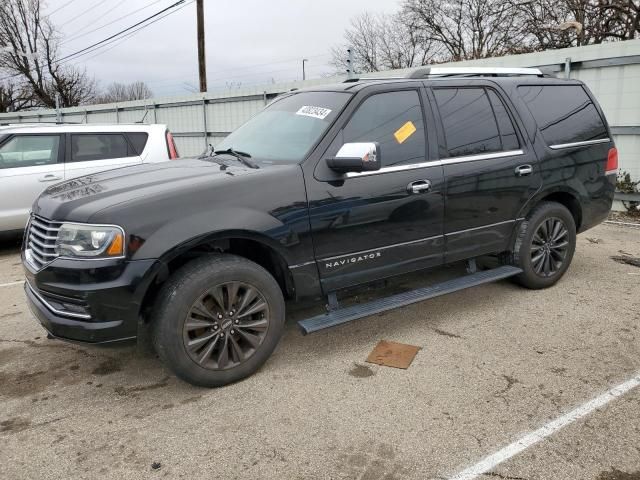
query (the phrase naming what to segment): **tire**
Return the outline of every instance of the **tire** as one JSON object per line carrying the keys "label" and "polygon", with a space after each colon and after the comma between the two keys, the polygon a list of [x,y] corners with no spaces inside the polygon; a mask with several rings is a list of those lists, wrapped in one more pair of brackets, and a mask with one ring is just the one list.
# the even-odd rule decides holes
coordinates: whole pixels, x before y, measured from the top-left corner
{"label": "tire", "polygon": [[519,227],[511,257],[511,264],[520,268],[524,271],[513,279],[525,288],[540,289],[552,286],[562,277],[568,268],[574,255],[576,244],[576,228],[574,218],[567,208],[557,202],[543,202],[536,206],[529,214]]}
{"label": "tire", "polygon": [[154,347],[163,362],[180,378],[192,384],[205,387],[218,387],[238,381],[251,375],[261,367],[273,352],[282,334],[285,321],[285,305],[282,291],[273,276],[262,267],[244,258],[232,255],[223,254],[199,258],[187,264],[173,274],[162,288],[152,314],[152,339]]}

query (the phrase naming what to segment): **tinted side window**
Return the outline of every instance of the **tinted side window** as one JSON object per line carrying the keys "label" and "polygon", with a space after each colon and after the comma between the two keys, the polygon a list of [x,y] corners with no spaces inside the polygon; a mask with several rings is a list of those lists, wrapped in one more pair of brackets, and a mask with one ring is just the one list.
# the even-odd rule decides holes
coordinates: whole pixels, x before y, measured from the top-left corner
{"label": "tinted side window", "polygon": [[134,151],[132,153],[135,155],[141,155],[147,143],[148,138],[148,134],[144,132],[133,132],[126,134],[129,141],[132,146]]}
{"label": "tinted side window", "polygon": [[504,150],[517,150],[520,146],[512,120],[509,115],[503,102],[493,90],[489,89],[487,91],[495,114],[501,136],[502,146]]}
{"label": "tinted side window", "polygon": [[424,124],[420,99],[417,91],[399,91],[372,95],[363,102],[343,130],[343,139],[344,143],[359,142],[379,142],[383,166],[417,163],[424,161],[425,157],[425,143]]}
{"label": "tinted side window", "polygon": [[128,157],[128,145],[124,134],[73,134],[71,137],[71,161],[74,162]]}
{"label": "tinted side window", "polygon": [[56,135],[49,136],[45,135],[19,135],[11,138],[0,146],[0,169],[34,166],[53,164],[57,163],[58,157],[60,137]]}
{"label": "tinted side window", "polygon": [[537,86],[518,86],[519,94],[527,105],[537,123],[544,139],[550,145],[554,145],[606,138],[607,132],[602,119],[588,96],[582,87],[578,85],[559,85]]}
{"label": "tinted side window", "polygon": [[435,95],[443,125],[448,150],[451,157],[479,154],[498,151],[502,150],[501,142],[497,124],[485,90],[481,88],[445,88],[433,90]]}

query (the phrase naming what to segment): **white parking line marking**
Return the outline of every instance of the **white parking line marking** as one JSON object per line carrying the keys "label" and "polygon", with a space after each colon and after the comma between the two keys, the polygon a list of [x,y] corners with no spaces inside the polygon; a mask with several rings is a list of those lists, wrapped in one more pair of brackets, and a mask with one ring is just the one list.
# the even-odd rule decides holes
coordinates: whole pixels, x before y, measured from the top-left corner
{"label": "white parking line marking", "polygon": [[20,281],[12,282],[8,283],[0,284],[0,287],[7,287],[22,284],[24,283],[24,280]]}
{"label": "white parking line marking", "polygon": [[640,385],[640,373],[638,375],[611,389],[599,396],[548,423],[542,427],[522,437],[518,440],[495,453],[490,455],[476,464],[451,477],[451,480],[472,480],[490,471],[496,466],[546,438],[568,425],[586,416],[595,410],[602,407],[618,397],[622,396]]}

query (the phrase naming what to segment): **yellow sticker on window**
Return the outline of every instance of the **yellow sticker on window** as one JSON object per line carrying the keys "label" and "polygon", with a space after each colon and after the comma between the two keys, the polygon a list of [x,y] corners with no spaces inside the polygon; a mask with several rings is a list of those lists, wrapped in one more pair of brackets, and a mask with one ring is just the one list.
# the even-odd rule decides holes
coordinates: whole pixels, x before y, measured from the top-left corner
{"label": "yellow sticker on window", "polygon": [[394,136],[398,143],[401,144],[409,138],[417,130],[415,126],[411,121],[408,121],[398,129],[394,134]]}

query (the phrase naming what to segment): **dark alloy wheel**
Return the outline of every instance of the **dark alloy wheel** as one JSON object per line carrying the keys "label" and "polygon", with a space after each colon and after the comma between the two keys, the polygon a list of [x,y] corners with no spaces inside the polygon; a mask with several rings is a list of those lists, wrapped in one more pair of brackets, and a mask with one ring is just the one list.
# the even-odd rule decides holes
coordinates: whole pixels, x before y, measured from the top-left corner
{"label": "dark alloy wheel", "polygon": [[263,267],[245,258],[229,254],[216,254],[196,259],[186,264],[171,275],[158,294],[158,300],[151,314],[153,344],[162,361],[181,378],[195,385],[210,387],[221,386],[241,380],[256,372],[267,360],[275,348],[283,332],[285,320],[285,304],[282,290],[273,276]]}
{"label": "dark alloy wheel", "polygon": [[576,227],[575,220],[571,212],[563,205],[555,202],[545,201],[533,208],[526,218],[518,227],[516,238],[509,259],[509,263],[522,269],[522,273],[514,277],[515,281],[528,288],[534,289],[547,288],[554,284],[564,275],[572,260],[576,245]]}
{"label": "dark alloy wheel", "polygon": [[269,327],[269,306],[264,297],[255,286],[242,282],[229,282],[212,287],[192,305],[183,326],[183,339],[185,348],[190,358],[199,365],[208,369],[223,370],[235,367],[250,358],[264,341]]}
{"label": "dark alloy wheel", "polygon": [[531,264],[536,274],[545,277],[551,277],[559,271],[563,264],[567,255],[568,241],[568,229],[561,219],[554,217],[545,220],[541,223],[533,236],[531,244]]}

